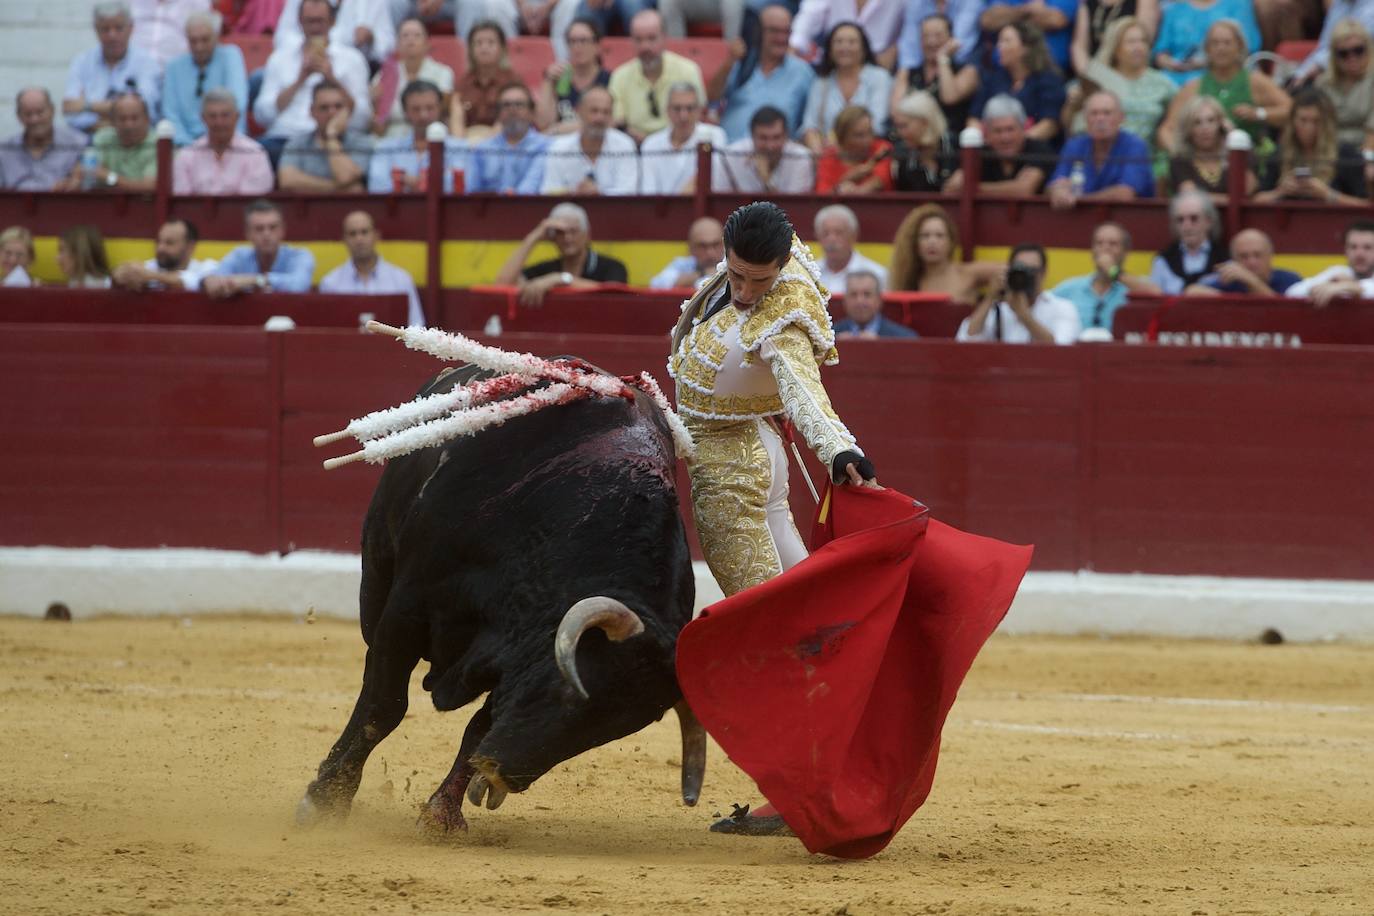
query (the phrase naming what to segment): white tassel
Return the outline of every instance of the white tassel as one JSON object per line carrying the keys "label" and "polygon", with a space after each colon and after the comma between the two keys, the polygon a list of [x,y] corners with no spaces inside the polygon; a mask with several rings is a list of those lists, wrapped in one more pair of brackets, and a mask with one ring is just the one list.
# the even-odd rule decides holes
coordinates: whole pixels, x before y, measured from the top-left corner
{"label": "white tassel", "polygon": [[[482,381],[465,387],[459,387],[450,391],[422,398],[394,407],[376,411],[351,421],[342,432],[362,442],[400,431],[417,424],[443,416],[448,413],[466,409],[485,400],[476,397],[482,387]],[[337,434],[329,434],[337,438],[319,437],[316,444],[322,444],[342,438]],[[522,384],[531,385],[537,381],[531,377],[519,377]]]}
{"label": "white tassel", "polygon": [[649,395],[664,414],[672,435],[676,456],[690,463],[695,457],[695,444],[690,433],[678,415],[672,408],[657,382],[647,371],[642,371],[639,377],[643,390]]}

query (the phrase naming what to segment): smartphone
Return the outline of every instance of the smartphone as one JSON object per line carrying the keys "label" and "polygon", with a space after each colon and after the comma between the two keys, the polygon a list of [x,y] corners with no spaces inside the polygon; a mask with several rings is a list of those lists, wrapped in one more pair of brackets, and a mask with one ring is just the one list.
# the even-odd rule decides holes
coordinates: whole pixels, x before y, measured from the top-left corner
{"label": "smartphone", "polygon": [[1312,168],[1305,166],[1298,166],[1293,169],[1293,176],[1298,179],[1310,179],[1313,175]]}

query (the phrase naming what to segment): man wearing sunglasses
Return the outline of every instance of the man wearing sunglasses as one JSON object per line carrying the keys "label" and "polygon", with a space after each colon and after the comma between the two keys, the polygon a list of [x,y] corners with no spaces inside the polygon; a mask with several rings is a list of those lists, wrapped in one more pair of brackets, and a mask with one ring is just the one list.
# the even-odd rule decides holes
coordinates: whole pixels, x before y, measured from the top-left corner
{"label": "man wearing sunglasses", "polygon": [[638,143],[668,125],[668,98],[671,87],[680,83],[686,83],[697,89],[698,97],[704,99],[706,94],[699,66],[695,62],[665,49],[662,20],[656,10],[642,10],[631,19],[630,34],[637,56],[616,68],[611,75],[609,88],[614,100],[613,116],[615,123]]}
{"label": "man wearing sunglasses", "polygon": [[205,93],[214,89],[225,89],[234,96],[239,114],[238,131],[247,134],[246,113],[248,109],[248,86],[243,54],[237,46],[220,43],[221,17],[216,13],[196,13],[186,18],[185,31],[189,52],[169,61],[164,82],[164,115],[174,126],[174,143],[180,148],[203,136],[206,128],[200,114]]}
{"label": "man wearing sunglasses", "polygon": [[1216,271],[1219,265],[1231,259],[1227,247],[1215,238],[1218,225],[1216,210],[1209,196],[1194,190],[1180,192],[1170,202],[1169,215],[1175,241],[1157,254],[1152,263],[1150,279],[1164,295],[1180,295],[1184,289]]}

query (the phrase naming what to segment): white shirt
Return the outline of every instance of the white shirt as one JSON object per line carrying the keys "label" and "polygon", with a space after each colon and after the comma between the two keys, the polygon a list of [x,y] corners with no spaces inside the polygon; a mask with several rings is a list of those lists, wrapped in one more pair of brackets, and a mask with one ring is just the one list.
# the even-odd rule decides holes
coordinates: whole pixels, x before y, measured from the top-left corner
{"label": "white shirt", "polygon": [[873,273],[878,277],[881,291],[887,289],[888,276],[886,268],[866,257],[855,248],[846,266],[836,271],[831,271],[823,255],[819,260],[822,284],[833,294],[840,295],[845,293],[847,275],[853,271],[865,271]]}
{"label": "white shirt", "polygon": [[696,176],[697,160],[697,145],[706,142],[719,149],[728,145],[724,130],[718,126],[699,122],[689,138],[681,147],[673,147],[671,140],[671,126],[648,136],[642,144],[640,165],[641,177],[640,193],[647,195],[675,195],[687,193],[687,185]]}
{"label": "white shirt", "polygon": [[[1287,289],[1284,293],[1285,297],[1304,299],[1310,298],[1313,289],[1317,286],[1334,280],[1350,280],[1355,279],[1354,271],[1347,265],[1338,265],[1326,269],[1311,278],[1300,281]],[[1374,299],[1374,278],[1359,281],[1360,287],[1360,299]]]}
{"label": "white shirt", "polygon": [[802,0],[792,26],[790,45],[804,55],[809,55],[817,43],[824,40],[835,26],[844,22],[856,22],[866,35],[874,55],[880,54],[896,43],[901,30],[905,5],[904,0],[867,0],[861,11],[854,0]]}
{"label": "white shirt", "polygon": [[593,178],[601,195],[634,195],[638,190],[640,168],[636,145],[632,138],[617,129],[609,128],[595,163],[582,151],[580,132],[560,136],[552,140],[547,148],[542,194],[569,194],[589,173]]}
{"label": "white shirt", "polygon": [[[186,268],[175,272],[179,274],[186,292],[199,290],[202,279],[213,272],[218,267],[218,262],[213,259],[207,259],[197,260],[193,259],[188,264]],[[144,268],[151,271],[163,271],[154,257],[144,262]]]}
{"label": "white shirt", "polygon": [[383,260],[379,255],[371,276],[363,276],[352,261],[348,261],[326,274],[317,285],[320,293],[370,295],[406,294],[409,298],[408,325],[424,327],[426,322],[413,279],[404,269]]}
{"label": "white shirt", "polygon": [[[668,289],[678,287],[677,280],[679,276],[698,271],[696,260],[691,254],[676,257],[650,281],[649,287],[653,289]],[[715,265],[711,265],[695,283],[693,287],[699,287],[713,276],[715,271]]]}
{"label": "white shirt", "polygon": [[189,51],[184,29],[187,17],[196,12],[208,12],[211,8],[210,0],[129,0],[133,24],[131,42],[155,60],[160,70],[164,70],[170,60]]}
{"label": "white shirt", "polygon": [[[314,72],[295,94],[287,108],[279,112],[277,108],[277,96],[296,81],[302,65],[302,47],[282,47],[272,53],[266,65],[263,83],[252,112],[258,122],[268,126],[266,136],[283,137],[312,132],[318,127],[310,114],[312,88],[324,77]],[[354,108],[348,125],[357,130],[367,130],[370,118],[369,69],[364,56],[353,47],[331,43],[327,51],[335,78],[352,96]]]}
{"label": "white shirt", "polygon": [[713,158],[712,191],[719,192],[761,193],[765,192],[788,193],[811,193],[815,186],[814,161],[809,149],[793,141],[786,141],[780,162],[772,171],[769,182],[765,184],[753,161],[754,144],[752,138],[745,138],[729,145]]}
{"label": "white shirt", "polygon": [[36,285],[24,267],[17,264],[4,278],[0,283],[0,287],[31,287]]}
{"label": "white shirt", "polygon": [[[1054,337],[1054,342],[1061,345],[1075,343],[1081,331],[1081,321],[1076,307],[1069,301],[1048,292],[1042,292],[1032,306],[1031,311],[1035,320],[1046,327]],[[1023,344],[1032,342],[1030,331],[1019,320],[1009,304],[999,301],[995,312],[990,311],[979,334],[971,334],[968,329],[970,318],[963,319],[955,338],[961,341],[1000,341],[1004,343]]]}
{"label": "white shirt", "polygon": [[[329,34],[331,43],[356,48],[365,54],[369,58],[380,62],[390,55],[396,44],[395,26],[390,15],[387,0],[346,0],[338,8],[336,21]],[[273,37],[273,49],[302,46],[303,36],[299,22],[300,0],[285,0]],[[370,48],[357,48],[354,33],[359,26],[369,29],[374,37]]]}

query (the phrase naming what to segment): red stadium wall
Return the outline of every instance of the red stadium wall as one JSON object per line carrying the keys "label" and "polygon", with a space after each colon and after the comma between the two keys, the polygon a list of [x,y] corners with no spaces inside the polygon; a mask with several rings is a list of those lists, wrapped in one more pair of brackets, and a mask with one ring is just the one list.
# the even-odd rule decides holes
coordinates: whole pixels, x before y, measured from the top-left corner
{"label": "red stadium wall", "polygon": [[[1011,347],[928,342],[847,342],[844,363],[826,374],[839,410],[874,457],[884,481],[929,502],[935,515],[963,528],[1036,545],[1039,569],[1374,579],[1374,493],[1367,487],[1367,456],[1374,447],[1374,352],[1360,346],[1270,350],[1103,346]],[[265,551],[310,548],[357,550],[358,529],[378,470],[356,466],[325,473],[309,440],[364,412],[406,399],[437,366],[432,359],[348,330],[303,330],[273,335],[250,329],[10,324],[0,336],[0,368],[7,444],[0,458],[0,543],[7,545],[199,546]],[[576,353],[612,371],[663,370],[663,341],[656,337],[535,334],[505,336],[502,344],[541,353]],[[801,516],[809,499],[797,481],[794,505]]]}

